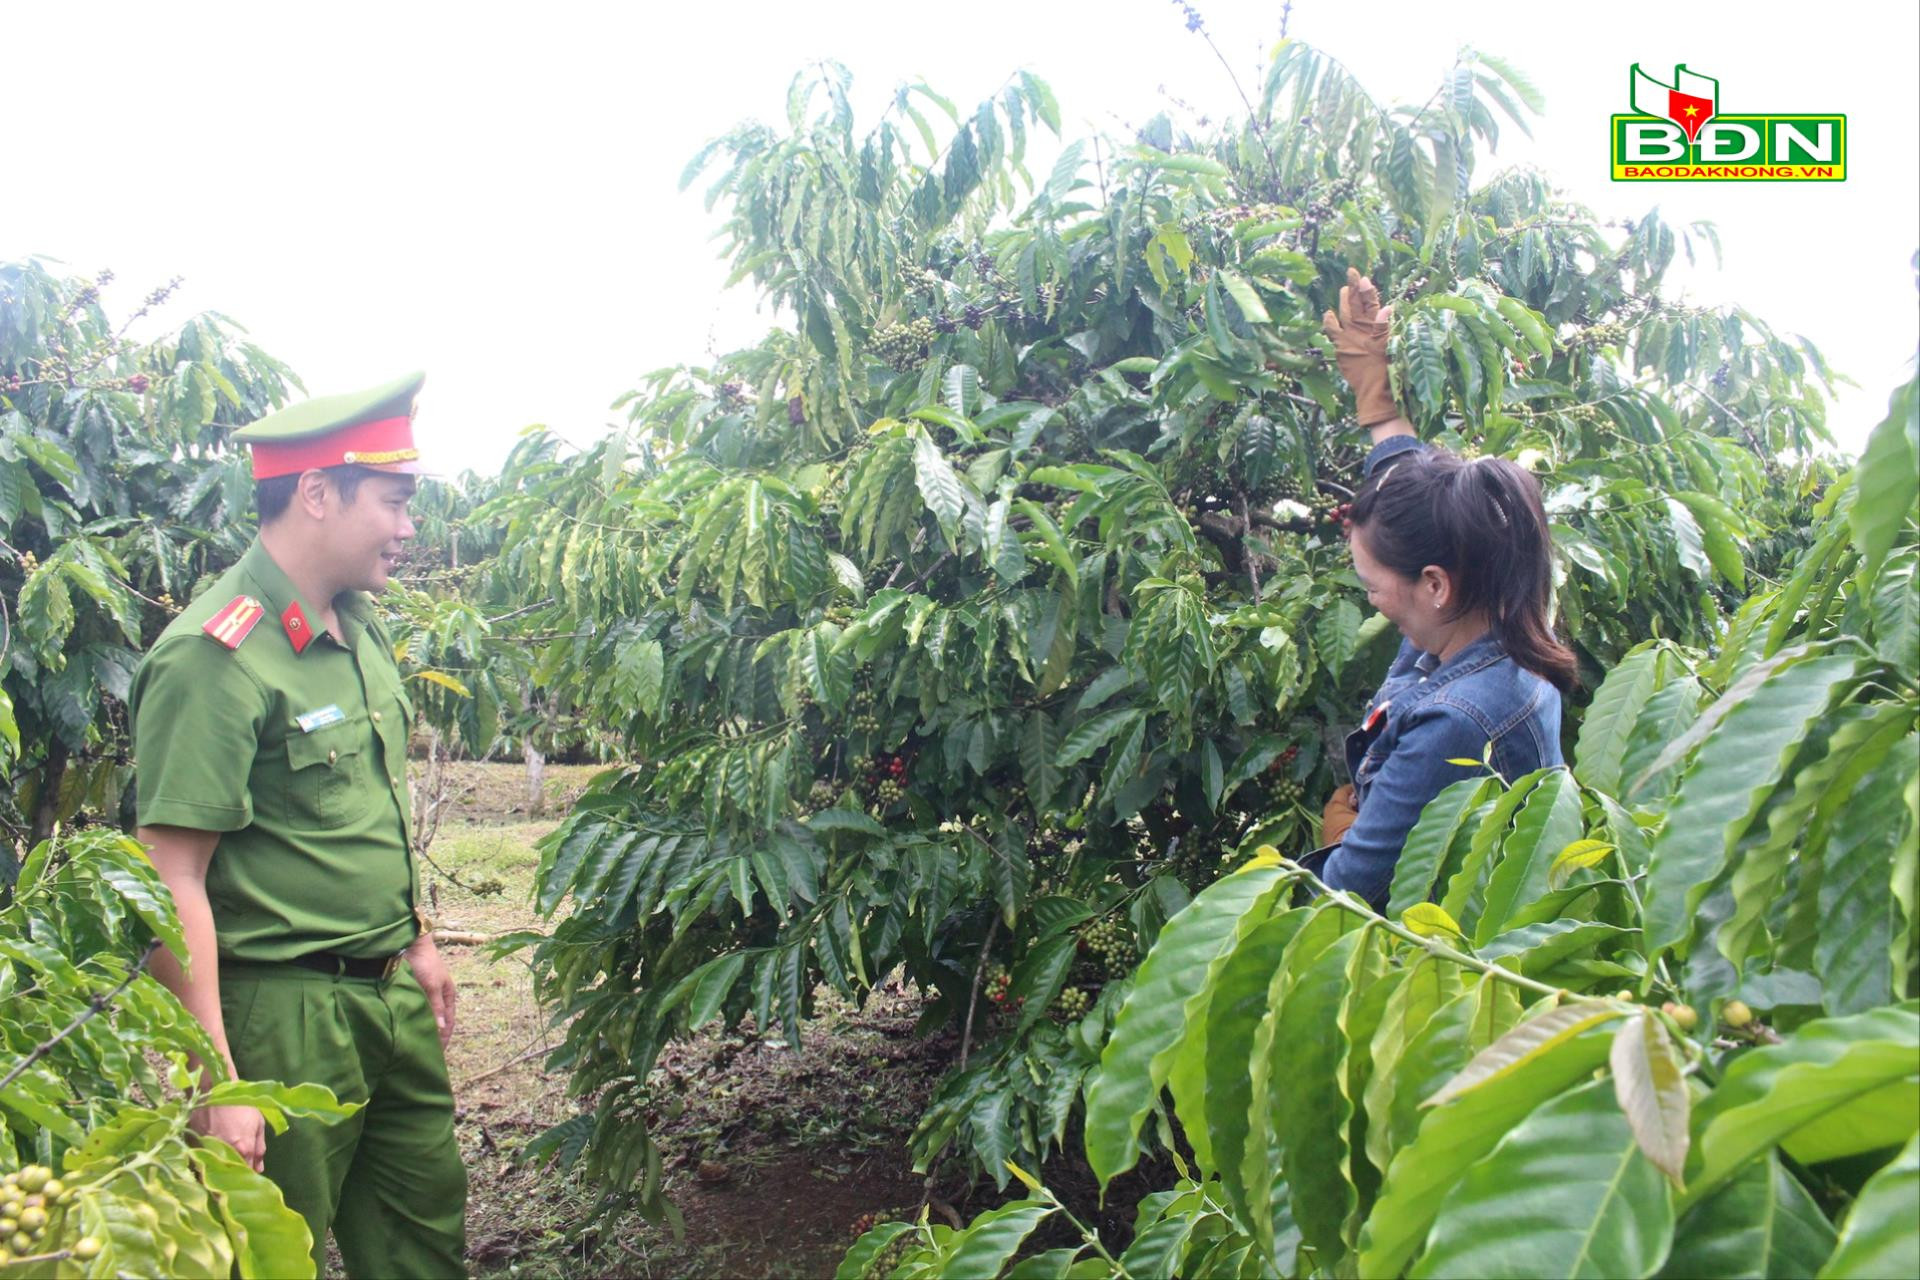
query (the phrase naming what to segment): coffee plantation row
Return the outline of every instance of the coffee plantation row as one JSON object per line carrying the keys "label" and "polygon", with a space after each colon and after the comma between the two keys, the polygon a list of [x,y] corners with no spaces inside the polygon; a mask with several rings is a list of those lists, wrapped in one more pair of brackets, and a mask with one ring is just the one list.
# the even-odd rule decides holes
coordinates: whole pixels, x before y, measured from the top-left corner
{"label": "coffee plantation row", "polygon": [[[665,368],[620,400],[629,423],[583,452],[532,432],[496,474],[425,488],[407,580],[386,597],[425,730],[473,756],[571,751],[614,761],[543,846],[536,896],[552,927],[513,938],[557,1018],[579,1113],[531,1145],[662,1221],[675,1215],[650,1127],[649,1071],[665,1045],[716,1021],[796,1038],[822,988],[857,1000],[895,974],[925,994],[923,1029],[957,1036],[955,1064],[911,1139],[919,1169],[971,1172],[1015,1197],[964,1225],[882,1222],[853,1245],[841,1275],[1880,1275],[1920,1264],[1920,973],[1920,608],[1915,385],[1901,387],[1857,466],[1830,444],[1822,354],[1743,311],[1680,305],[1661,286],[1677,255],[1718,247],[1710,226],[1602,222],[1531,169],[1486,170],[1502,128],[1526,128],[1539,96],[1516,68],[1464,50],[1425,107],[1384,109],[1323,53],[1279,48],[1245,118],[1192,133],[1159,116],[1131,139],[1065,138],[1049,86],[1022,73],[971,112],[914,83],[864,126],[833,63],[797,76],[781,126],[743,125],[695,157],[735,273],[793,321],[709,367]],[[0,930],[1,1167],[44,1188],[0,1238],[7,1274],[299,1274],[308,1237],[265,1180],[186,1132],[202,1032],[144,964],[181,937],[166,891],[133,841],[124,697],[143,646],[251,537],[249,472],[227,435],[300,389],[292,373],[217,315],[132,344],[93,280],[29,261],[0,265],[0,575],[7,606],[0,727],[11,848]],[[1392,654],[1391,626],[1366,612],[1333,511],[1358,486],[1363,447],[1318,321],[1353,264],[1393,299],[1396,393],[1425,438],[1533,470],[1553,524],[1557,601],[1585,690],[1568,709],[1565,768],[1506,779],[1477,767],[1427,807],[1400,858],[1385,916],[1297,869],[1341,769],[1334,750]],[[1053,1170],[1090,1170],[1102,1186],[1144,1160],[1178,1177],[1142,1200],[1129,1238],[1105,1239],[1047,1188]],[[313,1086],[222,1083],[215,1096],[284,1117],[344,1110]]]}

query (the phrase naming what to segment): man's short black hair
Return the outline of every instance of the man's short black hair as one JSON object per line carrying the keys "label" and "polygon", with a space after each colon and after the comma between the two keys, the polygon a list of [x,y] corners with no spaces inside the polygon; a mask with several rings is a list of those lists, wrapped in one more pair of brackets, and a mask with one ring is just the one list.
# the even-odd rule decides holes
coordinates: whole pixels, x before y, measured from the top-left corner
{"label": "man's short black hair", "polygon": [[[296,473],[255,481],[255,499],[259,522],[264,525],[278,518],[289,506],[301,473]],[[355,501],[359,487],[372,472],[368,467],[346,464],[322,469],[332,480],[345,505],[350,505]]]}

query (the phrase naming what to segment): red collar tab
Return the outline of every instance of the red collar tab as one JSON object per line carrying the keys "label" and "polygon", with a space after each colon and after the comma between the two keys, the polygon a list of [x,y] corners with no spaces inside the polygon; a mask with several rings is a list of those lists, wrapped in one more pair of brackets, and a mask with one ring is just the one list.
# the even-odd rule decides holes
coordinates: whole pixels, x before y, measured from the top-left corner
{"label": "red collar tab", "polygon": [[307,470],[350,464],[417,473],[419,454],[414,442],[411,417],[402,416],[357,424],[321,435],[288,441],[250,441],[254,478],[258,480],[301,473]]}
{"label": "red collar tab", "polygon": [[297,602],[289,605],[280,617],[283,628],[296,654],[301,654],[314,638],[314,629]]}
{"label": "red collar tab", "polygon": [[1368,715],[1363,726],[1364,730],[1371,732],[1384,722],[1391,701],[1390,699],[1377,704]]}
{"label": "red collar tab", "polygon": [[203,631],[231,650],[236,650],[264,614],[264,607],[252,596],[241,595],[236,597],[203,624]]}

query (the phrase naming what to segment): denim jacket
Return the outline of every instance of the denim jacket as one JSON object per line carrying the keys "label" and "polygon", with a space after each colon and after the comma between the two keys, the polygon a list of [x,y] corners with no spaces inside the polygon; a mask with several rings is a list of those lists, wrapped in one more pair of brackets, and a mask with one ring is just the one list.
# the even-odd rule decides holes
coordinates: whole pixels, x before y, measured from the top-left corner
{"label": "denim jacket", "polygon": [[[1511,660],[1490,635],[1484,635],[1444,662],[1404,641],[1384,681],[1366,707],[1361,726],[1346,738],[1347,765],[1354,785],[1357,818],[1340,843],[1332,848],[1319,870],[1326,885],[1355,892],[1379,909],[1385,906],[1398,856],[1422,809],[1449,784],[1476,775],[1490,743],[1492,768],[1507,779],[1563,762],[1560,749],[1561,695],[1550,683]],[[1421,447],[1411,437],[1389,437],[1368,458],[1368,474],[1391,456]],[[1476,761],[1473,766],[1447,763],[1455,758]]]}

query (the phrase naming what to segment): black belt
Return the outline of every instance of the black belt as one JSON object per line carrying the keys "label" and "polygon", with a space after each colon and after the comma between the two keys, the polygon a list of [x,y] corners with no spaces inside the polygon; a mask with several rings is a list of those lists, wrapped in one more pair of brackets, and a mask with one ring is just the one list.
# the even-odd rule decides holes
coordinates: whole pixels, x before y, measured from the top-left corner
{"label": "black belt", "polygon": [[330,975],[361,979],[383,979],[391,976],[397,969],[405,952],[386,957],[350,957],[331,952],[315,952],[288,959],[286,963]]}

